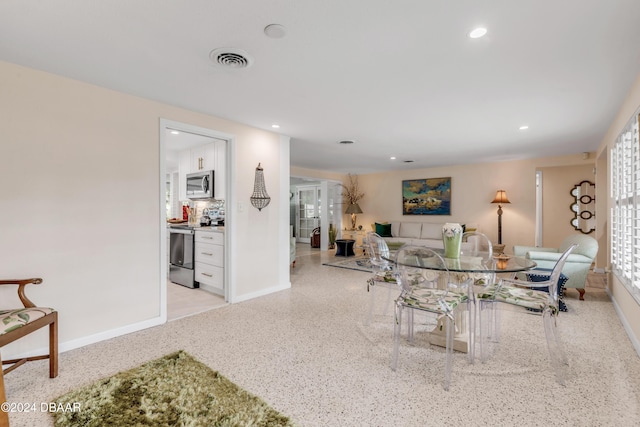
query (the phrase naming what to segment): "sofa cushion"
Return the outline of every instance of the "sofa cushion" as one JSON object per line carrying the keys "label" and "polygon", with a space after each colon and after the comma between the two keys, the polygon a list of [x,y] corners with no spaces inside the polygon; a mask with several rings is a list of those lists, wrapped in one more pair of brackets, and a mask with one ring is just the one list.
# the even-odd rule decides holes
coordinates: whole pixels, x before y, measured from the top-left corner
{"label": "sofa cushion", "polygon": [[392,237],[391,230],[391,224],[385,224],[375,223],[375,233],[382,237]]}
{"label": "sofa cushion", "polygon": [[391,233],[393,237],[400,237],[400,224],[399,222],[395,222],[391,224]]}
{"label": "sofa cushion", "polygon": [[422,239],[442,239],[442,230],[443,224],[423,223],[422,225],[422,229],[420,237]]}
{"label": "sofa cushion", "polygon": [[400,232],[399,236],[406,238],[412,238],[419,239],[422,227],[422,223],[406,223],[404,222],[400,224]]}

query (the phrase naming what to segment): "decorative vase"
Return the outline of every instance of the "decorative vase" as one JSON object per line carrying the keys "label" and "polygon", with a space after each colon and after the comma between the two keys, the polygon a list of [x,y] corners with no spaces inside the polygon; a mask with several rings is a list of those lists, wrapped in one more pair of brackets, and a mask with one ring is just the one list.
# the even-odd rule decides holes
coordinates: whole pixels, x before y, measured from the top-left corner
{"label": "decorative vase", "polygon": [[457,223],[446,223],[443,227],[442,234],[443,238],[444,250],[444,257],[452,259],[458,259],[460,255],[460,251],[462,239],[463,229],[461,225]]}

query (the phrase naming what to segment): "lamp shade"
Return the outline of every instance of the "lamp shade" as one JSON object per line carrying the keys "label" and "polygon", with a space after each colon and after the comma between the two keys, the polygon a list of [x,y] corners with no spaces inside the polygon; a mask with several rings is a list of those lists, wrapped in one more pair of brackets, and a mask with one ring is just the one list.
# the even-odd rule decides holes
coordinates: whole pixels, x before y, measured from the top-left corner
{"label": "lamp shade", "polygon": [[506,192],[505,190],[498,190],[494,199],[491,203],[495,203],[506,204],[510,203],[510,202],[507,197]]}
{"label": "lamp shade", "polygon": [[363,213],[363,212],[357,203],[353,203],[348,206],[345,212],[345,213],[350,214],[359,214]]}

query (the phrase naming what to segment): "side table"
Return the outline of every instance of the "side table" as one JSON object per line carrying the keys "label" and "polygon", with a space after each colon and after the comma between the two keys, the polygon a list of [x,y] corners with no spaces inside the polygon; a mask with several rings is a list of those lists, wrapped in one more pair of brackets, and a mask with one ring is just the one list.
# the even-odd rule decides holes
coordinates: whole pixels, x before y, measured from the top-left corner
{"label": "side table", "polygon": [[365,255],[367,246],[366,243],[366,230],[341,230],[340,238],[346,240],[348,239],[355,240],[354,251],[360,248],[363,252],[363,255]]}
{"label": "side table", "polygon": [[339,239],[335,241],[336,245],[336,252],[335,256],[343,256],[347,257],[351,256],[355,256],[354,252],[353,247],[356,241],[352,239]]}

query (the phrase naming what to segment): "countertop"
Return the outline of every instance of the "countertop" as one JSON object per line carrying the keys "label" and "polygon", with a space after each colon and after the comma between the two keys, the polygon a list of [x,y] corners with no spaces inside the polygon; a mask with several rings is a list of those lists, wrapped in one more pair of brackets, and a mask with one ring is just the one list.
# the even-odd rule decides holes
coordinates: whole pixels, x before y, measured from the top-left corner
{"label": "countertop", "polygon": [[224,226],[200,226],[199,224],[193,225],[189,225],[188,223],[174,224],[167,223],[167,228],[183,228],[187,227],[191,228],[196,231],[216,232],[223,233],[224,231]]}

